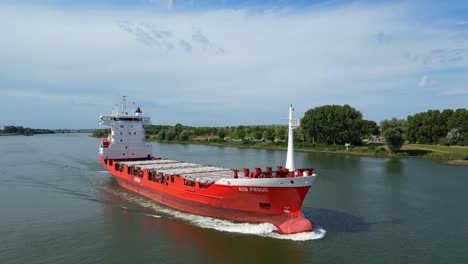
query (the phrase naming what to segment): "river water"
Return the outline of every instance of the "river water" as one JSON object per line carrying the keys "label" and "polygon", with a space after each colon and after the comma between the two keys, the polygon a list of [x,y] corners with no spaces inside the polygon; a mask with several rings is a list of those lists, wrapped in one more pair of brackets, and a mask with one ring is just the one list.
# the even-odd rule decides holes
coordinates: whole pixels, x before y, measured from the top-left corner
{"label": "river water", "polygon": [[[27,136],[0,137],[0,263],[271,263],[468,263],[468,207],[466,203],[468,196],[468,168],[444,165],[426,159],[392,159],[305,152],[296,152],[296,167],[314,167],[319,175],[304,202],[303,211],[317,228],[315,232],[285,236],[274,233],[274,227],[268,224],[242,224],[182,213],[162,206],[120,187],[102,167],[97,158],[99,140],[86,134],[59,134]],[[233,168],[275,166],[284,164],[286,151],[210,146],[154,143],[153,150],[155,156]]]}

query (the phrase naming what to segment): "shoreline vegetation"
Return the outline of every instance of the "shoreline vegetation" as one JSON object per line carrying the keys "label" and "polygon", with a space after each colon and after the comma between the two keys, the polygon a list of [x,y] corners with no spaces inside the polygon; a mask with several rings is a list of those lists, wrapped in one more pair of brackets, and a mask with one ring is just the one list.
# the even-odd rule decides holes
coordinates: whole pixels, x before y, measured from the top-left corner
{"label": "shoreline vegetation", "polygon": [[[295,149],[299,151],[308,151],[381,157],[418,157],[427,158],[448,164],[468,166],[468,109],[460,109],[430,110],[409,116],[405,119],[394,118],[381,121],[379,125],[374,121],[363,119],[362,113],[349,105],[324,105],[307,110],[300,120],[300,127],[296,129],[294,135]],[[196,127],[177,124],[173,126],[165,125],[145,125],[145,136],[146,140],[165,143],[200,144],[216,146],[245,147],[271,149],[287,149],[287,125],[228,126],[224,127]],[[22,126],[6,126],[0,129],[0,135],[30,135],[42,133],[92,132],[93,137],[107,137],[111,129],[91,130],[54,130],[23,128]]]}
{"label": "shoreline vegetation", "polygon": [[[301,151],[309,151],[382,157],[418,157],[427,158],[448,164],[461,165],[468,165],[468,109],[460,109],[430,110],[409,116],[405,119],[394,118],[381,121],[379,125],[374,121],[363,119],[362,113],[349,105],[324,105],[307,110],[300,120],[300,127],[296,129],[294,135],[295,149]],[[179,143],[202,144],[216,146],[247,147],[271,149],[286,149],[288,125],[231,126],[221,127],[196,127],[177,124],[173,126],[165,125],[145,125],[145,140],[169,143]],[[97,131],[93,135],[97,137],[105,137],[110,133],[110,129]]]}
{"label": "shoreline vegetation", "polygon": [[8,126],[0,127],[0,136],[31,136],[37,134],[46,134],[67,133],[92,133],[96,130],[94,129],[40,129],[36,129],[20,126],[16,126],[10,125],[12,126]]}
{"label": "shoreline vegetation", "polygon": [[[391,152],[387,147],[385,142],[367,142],[360,145],[350,145],[347,150],[345,145],[338,145],[316,144],[301,142],[295,142],[295,151],[331,153],[332,154],[367,156],[386,158],[404,158],[411,157],[428,158],[443,163],[443,164],[468,166],[468,160],[464,160],[468,155],[468,147],[464,146],[447,146],[424,144],[404,144],[401,149],[396,152]],[[217,136],[202,137],[198,136],[192,137],[182,140],[175,138],[171,140],[159,140],[157,135],[147,135],[146,140],[154,142],[173,144],[193,144],[213,146],[250,148],[287,150],[287,143],[284,139],[270,142],[259,139],[246,138],[242,140],[238,139],[221,139]],[[109,129],[97,130],[93,133],[93,137],[103,138],[108,136]],[[163,126],[167,128],[172,126]]]}
{"label": "shoreline vegetation", "polygon": [[[413,157],[428,158],[445,164],[454,165],[461,165],[468,166],[468,160],[464,160],[468,155],[468,147],[456,146],[446,146],[419,144],[406,144],[398,151],[394,153],[388,150],[385,144],[381,143],[369,143],[355,146],[351,145],[347,151],[345,146],[331,145],[307,144],[295,143],[295,151],[315,152],[350,155],[368,156],[386,158],[402,158]],[[154,142],[174,144],[196,144],[213,146],[270,149],[287,150],[287,143],[283,142],[242,141],[221,141],[214,139],[198,139],[183,141],[173,140],[175,141],[161,140],[149,137],[147,140]]]}

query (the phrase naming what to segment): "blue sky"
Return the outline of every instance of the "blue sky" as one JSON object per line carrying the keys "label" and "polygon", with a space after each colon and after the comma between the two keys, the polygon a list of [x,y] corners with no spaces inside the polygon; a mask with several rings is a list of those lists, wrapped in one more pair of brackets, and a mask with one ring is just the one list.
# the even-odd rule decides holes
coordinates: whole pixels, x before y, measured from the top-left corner
{"label": "blue sky", "polygon": [[136,103],[158,124],[181,124],[199,126],[218,126],[248,124],[278,124],[287,122],[287,110],[290,103],[295,105],[298,117],[311,108],[327,104],[349,104],[362,112],[365,119],[377,121],[396,117],[401,118],[430,109],[468,108],[468,2],[458,1],[311,1],[213,1],[121,0],[85,1],[51,0],[19,1],[3,0],[0,6],[0,125],[21,125],[34,128],[96,128],[99,114],[108,113],[123,94]]}

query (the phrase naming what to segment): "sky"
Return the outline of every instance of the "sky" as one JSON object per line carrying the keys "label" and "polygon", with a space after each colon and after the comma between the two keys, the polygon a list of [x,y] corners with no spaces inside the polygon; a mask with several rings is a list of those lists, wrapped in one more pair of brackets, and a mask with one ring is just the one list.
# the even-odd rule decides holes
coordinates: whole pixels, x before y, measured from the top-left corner
{"label": "sky", "polygon": [[90,0],[2,0],[0,4],[0,126],[21,125],[26,127],[59,129],[98,128],[99,115],[109,113],[123,95],[140,107],[145,115],[151,116],[153,124],[173,125],[177,123],[194,126],[225,126],[287,123],[289,105],[294,104],[296,117],[301,118],[308,109],[329,104],[348,104],[360,111],[365,119],[379,122],[384,119],[401,118],[431,109],[447,109],[468,108],[468,1],[266,1]]}

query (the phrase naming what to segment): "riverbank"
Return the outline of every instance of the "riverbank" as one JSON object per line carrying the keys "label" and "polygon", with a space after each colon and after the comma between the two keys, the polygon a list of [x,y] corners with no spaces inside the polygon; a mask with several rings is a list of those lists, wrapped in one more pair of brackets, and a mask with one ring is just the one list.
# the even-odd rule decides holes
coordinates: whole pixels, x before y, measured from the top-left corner
{"label": "riverbank", "polygon": [[[331,153],[339,154],[384,157],[397,157],[401,158],[408,157],[416,157],[427,158],[438,161],[445,164],[468,166],[468,160],[464,160],[468,155],[468,147],[452,146],[427,145],[423,144],[407,144],[403,146],[401,150],[396,153],[388,151],[385,144],[381,143],[371,143],[358,146],[350,146],[347,151],[346,146],[330,145],[324,145],[305,143],[295,143],[295,150],[300,151],[305,151]],[[149,138],[150,141],[165,143],[188,144],[195,144],[215,146],[222,146],[248,148],[275,149],[287,149],[287,144],[284,142],[274,142],[250,141],[227,141],[205,140],[172,141],[160,140]]]}

